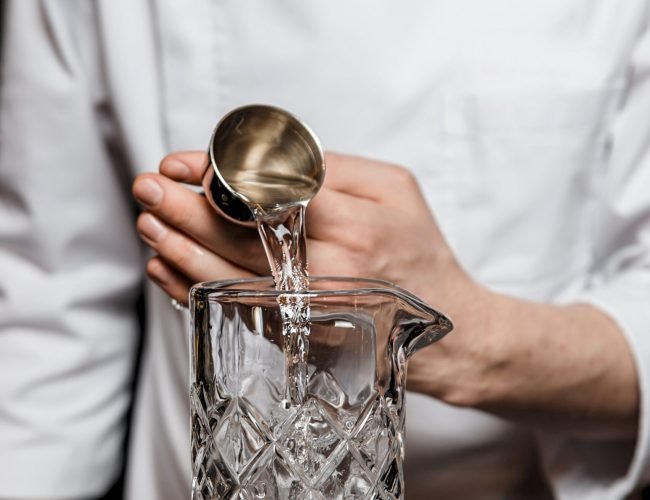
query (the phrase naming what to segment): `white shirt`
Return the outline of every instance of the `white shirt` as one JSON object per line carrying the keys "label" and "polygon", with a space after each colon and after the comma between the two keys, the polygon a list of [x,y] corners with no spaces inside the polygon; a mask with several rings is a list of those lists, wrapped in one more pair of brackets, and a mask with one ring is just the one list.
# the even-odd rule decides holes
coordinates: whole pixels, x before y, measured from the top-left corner
{"label": "white shirt", "polygon": [[[117,475],[137,333],[134,305],[144,260],[133,227],[134,215],[128,187],[135,174],[154,169],[167,151],[205,148],[213,125],[224,112],[240,104],[263,102],[286,108],[301,117],[317,132],[325,148],[400,163],[415,172],[447,239],[469,274],[489,287],[519,297],[548,302],[587,301],[612,316],[624,332],[637,362],[642,398],[640,432],[635,442],[594,442],[533,431],[477,411],[452,408],[430,398],[409,393],[407,405],[407,489],[410,498],[548,498],[539,482],[547,482],[557,499],[618,499],[650,480],[650,126],[650,3],[639,0],[549,0],[538,2],[464,0],[323,2],[242,0],[149,1],[10,1],[0,116],[0,497],[85,497],[100,494]],[[173,500],[190,496],[187,324],[160,291],[147,282],[147,329],[128,460],[127,499]]]}

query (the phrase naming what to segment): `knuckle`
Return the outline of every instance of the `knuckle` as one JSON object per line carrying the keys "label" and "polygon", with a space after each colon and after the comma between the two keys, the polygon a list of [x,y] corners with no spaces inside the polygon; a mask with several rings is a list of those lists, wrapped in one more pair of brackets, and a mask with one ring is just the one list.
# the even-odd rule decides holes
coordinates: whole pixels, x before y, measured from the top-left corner
{"label": "knuckle", "polygon": [[144,213],[139,214],[136,220],[136,230],[141,234],[143,233],[145,229],[146,219],[148,213],[146,212],[142,212]]}
{"label": "knuckle", "polygon": [[184,209],[180,209],[175,211],[171,214],[177,227],[181,230],[186,232],[191,230],[194,225],[194,219],[195,215],[193,210]]}
{"label": "knuckle", "polygon": [[344,267],[347,267],[347,274],[353,277],[372,277],[373,273],[372,269],[369,265],[368,253],[362,251],[351,252],[344,260]]}
{"label": "knuckle", "polygon": [[392,259],[385,252],[381,251],[375,251],[372,256],[372,265],[374,274],[379,277],[386,278],[389,270]]}
{"label": "knuckle", "polygon": [[385,232],[382,222],[377,220],[367,221],[358,225],[355,232],[357,236],[358,248],[367,255],[372,256],[383,246],[385,238]]}
{"label": "knuckle", "polygon": [[377,239],[375,233],[369,232],[367,237],[362,238],[362,240],[357,248],[360,252],[361,256],[369,263],[373,261],[376,253],[378,250],[377,248],[378,244]]}
{"label": "knuckle", "polygon": [[173,160],[176,154],[177,153],[168,153],[160,160],[159,165],[159,171],[162,170],[163,166],[163,165],[167,164],[170,160]]}
{"label": "knuckle", "polygon": [[387,257],[384,251],[382,251],[379,245],[373,245],[369,242],[367,247],[357,252],[356,259],[357,267],[362,270],[365,275],[369,275],[371,277],[383,277],[391,259]]}
{"label": "knuckle", "polygon": [[158,258],[152,258],[147,261],[146,267],[146,272],[149,277],[159,277],[164,270],[165,270],[163,265]]}
{"label": "knuckle", "polygon": [[395,180],[396,184],[407,188],[411,190],[419,189],[419,185],[417,180],[415,176],[411,171],[404,167],[395,165],[393,168],[393,173]]}
{"label": "knuckle", "polygon": [[174,250],[174,255],[173,257],[174,261],[179,268],[185,271],[190,270],[194,267],[197,258],[200,254],[197,244],[189,239],[179,235],[179,239],[176,244]]}
{"label": "knuckle", "polygon": [[170,263],[176,268],[183,271],[191,262],[191,255],[189,250],[190,241],[184,236],[175,232],[171,232],[159,242],[157,250],[166,262]]}

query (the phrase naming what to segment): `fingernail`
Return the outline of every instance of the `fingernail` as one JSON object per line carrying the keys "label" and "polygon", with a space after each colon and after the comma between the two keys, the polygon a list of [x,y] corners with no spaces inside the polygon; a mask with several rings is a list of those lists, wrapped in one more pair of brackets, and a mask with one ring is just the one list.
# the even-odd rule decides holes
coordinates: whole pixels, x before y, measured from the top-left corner
{"label": "fingernail", "polygon": [[157,205],[162,200],[163,192],[161,187],[158,182],[150,178],[146,178],[142,179],[138,179],[135,183],[133,189],[133,194],[138,201],[144,205],[149,207]]}
{"label": "fingernail", "polygon": [[138,225],[138,229],[143,236],[153,242],[158,242],[163,236],[166,230],[162,223],[155,217],[149,213],[142,215]]}
{"label": "fingernail", "polygon": [[161,169],[161,173],[176,180],[182,181],[191,178],[191,171],[189,167],[184,163],[178,160],[167,160],[164,164]]}

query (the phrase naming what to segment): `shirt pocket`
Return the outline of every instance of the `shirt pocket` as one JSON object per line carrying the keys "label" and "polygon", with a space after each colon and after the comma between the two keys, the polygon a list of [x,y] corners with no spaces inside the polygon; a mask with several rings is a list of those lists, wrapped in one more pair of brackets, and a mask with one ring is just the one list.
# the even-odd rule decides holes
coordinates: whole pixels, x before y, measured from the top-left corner
{"label": "shirt pocket", "polygon": [[605,164],[608,150],[608,130],[620,96],[619,85],[606,88],[572,90],[539,88],[493,91],[451,90],[443,92],[442,139],[445,187],[449,192],[445,209],[453,223],[448,232],[462,262],[482,281],[493,283],[532,281],[548,283],[550,289],[561,285],[570,276],[587,268],[591,260],[590,213],[594,199],[594,181]]}

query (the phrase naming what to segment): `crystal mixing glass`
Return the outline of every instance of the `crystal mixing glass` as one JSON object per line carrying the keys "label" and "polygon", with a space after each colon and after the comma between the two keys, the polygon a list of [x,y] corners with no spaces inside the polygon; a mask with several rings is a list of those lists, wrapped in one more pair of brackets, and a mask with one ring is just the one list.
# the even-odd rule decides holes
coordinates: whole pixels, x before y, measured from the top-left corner
{"label": "crystal mixing glass", "polygon": [[349,499],[354,498],[403,499],[404,411],[406,360],[413,352],[443,337],[452,327],[449,320],[407,292],[383,281],[339,278],[311,278],[309,292],[293,292],[308,297],[310,306],[310,347],[307,361],[308,381],[304,403],[299,406],[288,404],[285,395],[283,319],[278,306],[278,296],[288,292],[276,290],[271,279],[263,279],[205,283],[192,288],[190,308],[193,316],[191,344],[191,384],[193,499]]}

